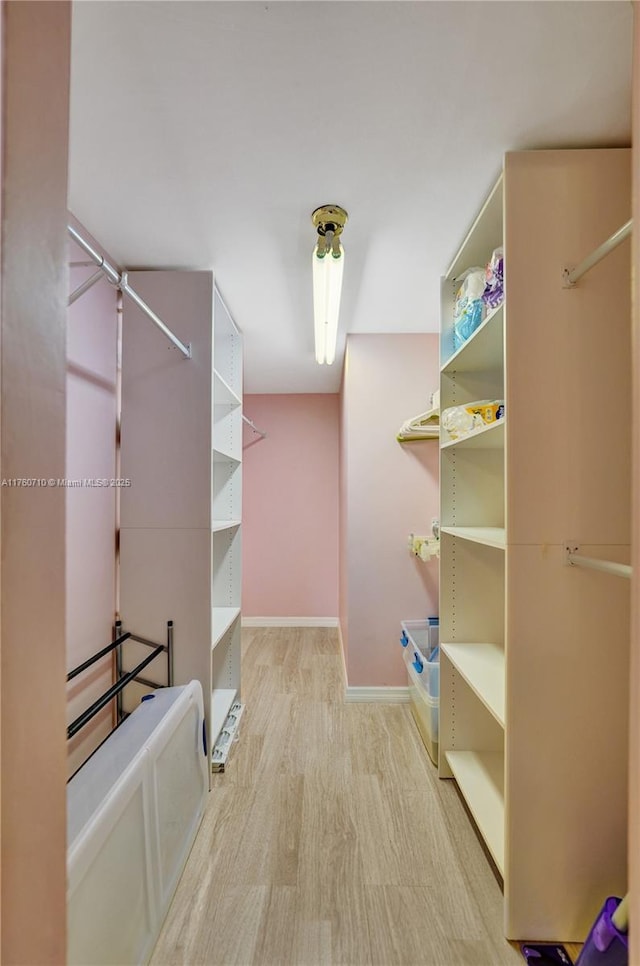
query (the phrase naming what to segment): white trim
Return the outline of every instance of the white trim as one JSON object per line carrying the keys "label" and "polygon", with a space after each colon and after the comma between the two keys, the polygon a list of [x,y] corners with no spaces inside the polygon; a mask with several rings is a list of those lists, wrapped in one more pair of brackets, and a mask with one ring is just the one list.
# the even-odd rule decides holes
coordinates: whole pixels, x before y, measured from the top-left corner
{"label": "white trim", "polygon": [[338,618],[332,617],[252,617],[242,616],[242,627],[338,627]]}
{"label": "white trim", "polygon": [[369,687],[347,686],[345,694],[345,701],[349,703],[385,703],[389,704],[396,703],[409,703],[409,689],[405,686],[391,686]]}
{"label": "white trim", "polygon": [[338,631],[340,648],[340,652],[342,660],[343,674],[343,678],[345,693],[348,686],[348,677],[346,660],[346,656],[343,637],[342,634],[342,627],[339,620],[338,625]]}

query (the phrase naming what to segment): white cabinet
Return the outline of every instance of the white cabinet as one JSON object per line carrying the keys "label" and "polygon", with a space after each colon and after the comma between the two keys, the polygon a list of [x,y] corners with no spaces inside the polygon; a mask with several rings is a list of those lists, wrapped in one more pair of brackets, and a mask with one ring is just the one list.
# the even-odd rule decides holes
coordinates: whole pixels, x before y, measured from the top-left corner
{"label": "white cabinet", "polygon": [[[242,339],[214,285],[211,272],[129,272],[130,283],[192,350],[192,359],[186,359],[171,346],[131,302],[123,303],[121,476],[131,479],[131,486],[122,492],[120,543],[120,610],[125,628],[152,639],[162,639],[167,620],[174,620],[174,684],[184,684],[196,677],[203,687],[209,748],[213,753],[231,707],[239,703],[241,670],[240,651],[242,473]],[[218,754],[215,759],[219,767],[226,756]],[[139,693],[131,693],[128,701],[137,701]]]}
{"label": "white cabinet", "polygon": [[[628,704],[629,584],[622,579],[565,566],[564,544],[570,538],[593,556],[626,561],[629,553],[630,331],[629,243],[624,243],[572,290],[564,287],[563,268],[572,267],[628,220],[630,212],[630,152],[623,149],[510,152],[501,176],[442,281],[441,409],[482,399],[505,399],[505,419],[452,443],[441,436],[440,687],[440,776],[455,778],[479,832],[505,883],[505,933],[510,939],[583,940],[605,896],[626,892],[627,708]],[[456,280],[466,268],[485,265],[497,246],[504,245],[506,299],[456,352],[453,347],[452,320]]]}

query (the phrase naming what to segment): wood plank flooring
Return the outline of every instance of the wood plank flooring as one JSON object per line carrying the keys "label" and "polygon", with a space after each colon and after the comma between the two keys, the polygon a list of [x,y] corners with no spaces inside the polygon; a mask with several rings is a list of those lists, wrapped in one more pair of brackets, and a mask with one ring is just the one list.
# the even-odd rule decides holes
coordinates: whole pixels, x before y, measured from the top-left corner
{"label": "wood plank flooring", "polygon": [[246,705],[240,735],[224,774],[215,776],[205,817],[151,961],[156,966],[255,966],[499,966],[524,963],[519,952],[502,938],[502,894],[452,783],[439,781],[406,705],[346,704],[338,632],[332,629],[243,629],[243,700]]}

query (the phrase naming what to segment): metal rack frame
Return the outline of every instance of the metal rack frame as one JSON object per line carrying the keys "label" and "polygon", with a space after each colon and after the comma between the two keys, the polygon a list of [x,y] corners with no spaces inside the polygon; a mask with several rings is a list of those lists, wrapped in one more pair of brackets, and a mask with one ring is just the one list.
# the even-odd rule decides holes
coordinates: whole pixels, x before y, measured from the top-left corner
{"label": "metal rack frame", "polygon": [[[140,673],[157,657],[164,652],[167,656],[167,676],[168,686],[173,686],[173,621],[167,621],[167,643],[162,645],[130,632],[122,633],[122,621],[115,622],[115,639],[68,673],[67,682],[72,680],[111,652],[116,651],[116,682],[96,700],[67,727],[67,741],[71,738],[91,720],[111,701],[116,697],[118,724],[123,719],[122,700],[122,692],[127,685],[134,681],[147,686],[157,688],[162,686],[145,678],[140,677]],[[122,665],[122,646],[128,639],[151,648],[152,652],[131,671],[125,672]]]}

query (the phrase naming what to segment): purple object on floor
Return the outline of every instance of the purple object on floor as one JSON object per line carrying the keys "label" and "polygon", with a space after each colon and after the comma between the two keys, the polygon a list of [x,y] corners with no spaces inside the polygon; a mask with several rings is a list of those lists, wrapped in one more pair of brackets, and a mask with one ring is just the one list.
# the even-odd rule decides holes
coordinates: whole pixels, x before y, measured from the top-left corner
{"label": "purple object on floor", "polygon": [[611,918],[621,900],[615,897],[608,897],[605,902],[590,932],[578,958],[575,966],[628,966],[628,935],[617,929]]}
{"label": "purple object on floor", "polygon": [[573,966],[572,962],[564,946],[555,944],[545,943],[540,944],[536,943],[526,943],[521,945],[521,950],[527,963],[530,966]]}

